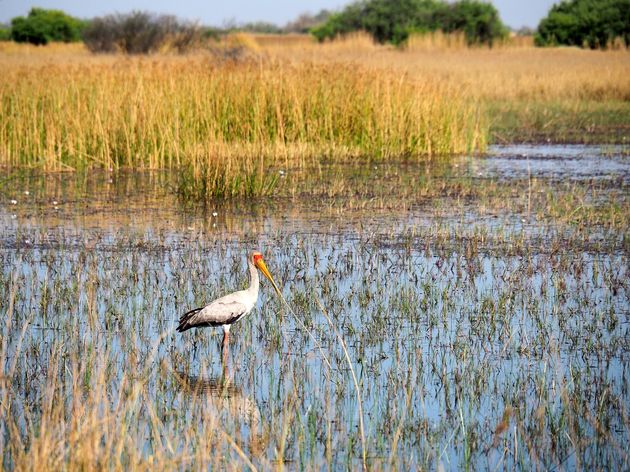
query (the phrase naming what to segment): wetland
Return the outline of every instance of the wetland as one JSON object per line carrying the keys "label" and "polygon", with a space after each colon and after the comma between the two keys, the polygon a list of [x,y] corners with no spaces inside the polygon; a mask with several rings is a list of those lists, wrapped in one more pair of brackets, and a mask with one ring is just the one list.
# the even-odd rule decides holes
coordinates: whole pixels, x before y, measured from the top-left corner
{"label": "wetland", "polygon": [[[0,188],[0,330],[0,442],[4,468],[199,469],[356,469],[387,470],[536,469],[628,469],[630,433],[630,311],[628,278],[630,161],[627,145],[544,145],[490,146],[486,154],[465,154],[445,160],[325,163],[313,167],[276,163],[266,171],[273,176],[274,196],[221,200],[187,199],[179,175],[171,171],[96,170],[89,172],[43,174],[36,172],[4,173]],[[260,249],[291,310],[263,283],[257,308],[233,327],[228,362],[222,363],[218,328],[174,333],[180,314],[247,284],[246,254]]]}

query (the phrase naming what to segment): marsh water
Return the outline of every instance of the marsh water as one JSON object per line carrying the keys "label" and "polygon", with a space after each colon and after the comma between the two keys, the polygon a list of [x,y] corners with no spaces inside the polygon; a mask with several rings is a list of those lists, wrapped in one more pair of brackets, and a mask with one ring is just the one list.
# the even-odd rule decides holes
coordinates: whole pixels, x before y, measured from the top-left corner
{"label": "marsh water", "polygon": [[[78,382],[88,391],[101,384],[106,392],[98,411],[114,412],[133,378],[141,379],[140,407],[128,420],[140,456],[179,455],[198,447],[208,420],[232,439],[214,444],[212,466],[246,465],[265,469],[284,464],[288,469],[361,468],[364,448],[369,469],[498,469],[628,469],[630,433],[630,319],[627,221],[606,220],[611,211],[627,216],[630,158],[625,147],[547,146],[494,146],[487,156],[462,157],[445,162],[384,164],[324,168],[300,191],[277,198],[198,204],[178,200],[169,173],[111,173],[6,176],[0,194],[0,307],[10,320],[3,324],[4,384],[11,414],[1,420],[3,450],[19,434],[27,445],[52,378],[67,394],[61,417],[72,417],[72,387]],[[246,255],[254,249],[261,250],[293,313],[287,309],[264,281],[256,310],[233,327],[227,362],[221,361],[221,330],[210,329],[174,333],[180,314],[247,285]],[[281,184],[299,170],[277,169]],[[567,209],[560,204],[578,194],[579,200]],[[11,468],[12,454],[3,454],[4,466]]]}

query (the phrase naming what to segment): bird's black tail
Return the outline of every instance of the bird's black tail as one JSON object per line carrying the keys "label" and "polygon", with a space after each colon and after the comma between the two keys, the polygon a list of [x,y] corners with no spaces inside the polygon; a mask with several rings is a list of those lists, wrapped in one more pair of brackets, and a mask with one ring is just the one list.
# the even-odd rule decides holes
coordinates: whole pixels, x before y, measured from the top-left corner
{"label": "bird's black tail", "polygon": [[196,308],[182,315],[179,320],[179,324],[177,328],[175,329],[179,332],[183,332],[193,327],[189,324],[190,319],[196,314],[202,310],[202,308]]}

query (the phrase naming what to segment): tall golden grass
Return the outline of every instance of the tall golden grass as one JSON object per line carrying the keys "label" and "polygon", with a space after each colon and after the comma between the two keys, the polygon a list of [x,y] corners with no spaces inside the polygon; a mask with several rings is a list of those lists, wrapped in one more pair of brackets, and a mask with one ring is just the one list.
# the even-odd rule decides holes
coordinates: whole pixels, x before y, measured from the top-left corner
{"label": "tall golden grass", "polygon": [[458,153],[485,147],[485,129],[477,103],[451,84],[433,80],[417,80],[404,74],[377,71],[345,64],[292,63],[267,57],[240,62],[216,60],[216,55],[197,54],[192,56],[116,57],[59,58],[53,62],[35,57],[1,59],[0,164],[7,166],[36,166],[48,170],[74,169],[91,166],[141,168],[187,168],[222,187],[221,194],[230,195],[252,192],[250,177],[263,173],[266,164],[300,165],[326,156],[335,159],[362,157],[423,156]]}
{"label": "tall golden grass", "polygon": [[[464,33],[444,33],[440,30],[433,32],[411,34],[404,46],[407,51],[440,51],[452,49],[458,50],[488,48],[488,46],[484,45],[470,46]],[[510,49],[519,48],[534,48],[534,43],[533,36],[518,36],[509,36],[503,40],[496,41],[491,48],[496,49],[506,48]]]}
{"label": "tall golden grass", "polygon": [[276,45],[263,48],[270,56],[293,62],[310,61],[317,63],[350,63],[374,70],[408,75],[416,80],[431,80],[459,87],[466,96],[479,102],[490,132],[488,140],[495,142],[538,141],[589,142],[593,143],[624,142],[630,131],[630,64],[628,50],[593,51],[574,48],[531,48],[531,39],[511,38],[492,47],[466,47],[462,37],[436,34],[412,37],[406,48],[398,48],[374,44],[369,36],[359,34],[321,45],[304,43],[297,47],[288,40],[285,46]]}
{"label": "tall golden grass", "polygon": [[457,33],[447,34],[440,31],[439,31],[420,34],[414,34],[409,37],[404,46],[407,51],[437,51],[449,49],[464,49],[468,47],[466,37],[464,33]]}
{"label": "tall golden grass", "polygon": [[575,48],[540,48],[528,47],[532,39],[513,38],[492,48],[484,47],[467,47],[461,35],[446,35],[438,32],[433,34],[412,36],[406,47],[400,48],[375,44],[367,34],[360,33],[322,44],[302,42],[296,43],[288,36],[283,43],[277,42],[262,49],[272,57],[294,62],[337,63],[359,64],[368,69],[408,75],[417,80],[433,80],[462,88],[467,95],[484,100],[518,100],[555,101],[568,99],[630,101],[630,52],[623,50],[595,51]]}

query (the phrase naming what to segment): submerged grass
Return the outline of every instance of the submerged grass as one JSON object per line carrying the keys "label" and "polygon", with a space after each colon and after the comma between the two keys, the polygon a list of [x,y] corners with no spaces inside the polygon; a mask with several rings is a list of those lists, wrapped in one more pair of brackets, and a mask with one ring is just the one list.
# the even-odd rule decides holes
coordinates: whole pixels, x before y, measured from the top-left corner
{"label": "submerged grass", "polygon": [[[264,204],[236,200],[186,213],[168,191],[168,173],[66,173],[9,180],[0,189],[3,202],[0,238],[0,309],[6,316],[0,327],[0,447],[4,469],[93,468],[120,470],[226,468],[370,469],[507,468],[576,468],[627,469],[630,459],[623,447],[630,434],[628,418],[628,236],[627,171],[614,176],[547,178],[533,172],[547,162],[531,148],[530,174],[514,174],[512,166],[492,175],[493,159],[474,158],[414,163],[346,166],[347,175],[339,175],[340,166],[323,166],[309,178],[295,177],[310,186],[294,198],[264,199]],[[234,327],[230,372],[223,369],[215,331],[171,335],[179,314],[245,283],[244,252],[261,247],[296,316],[290,317],[264,285],[258,309]],[[601,166],[619,157],[599,157]],[[278,180],[292,180],[292,170]]]}
{"label": "submerged grass", "polygon": [[[503,240],[483,222],[474,226],[446,223],[440,227],[422,225],[389,235],[373,225],[354,233],[318,234],[308,225],[296,233],[278,228],[254,236],[220,233],[193,238],[183,230],[105,231],[83,230],[80,241],[73,241],[66,232],[46,226],[20,228],[16,246],[4,243],[1,254],[7,262],[0,272],[0,306],[5,314],[0,341],[2,383],[0,413],[3,468],[15,470],[55,469],[244,468],[359,469],[365,461],[368,469],[507,468],[627,468],[630,458],[623,447],[630,434],[628,418],[627,254],[612,252],[608,246],[592,250],[586,237],[568,244],[561,233],[550,231],[540,245],[533,234],[517,232]],[[284,283],[284,294],[306,329],[282,314],[280,304],[263,288],[261,306],[236,326],[231,355],[233,374],[221,369],[218,338],[211,330],[178,337],[170,334],[182,305],[193,305],[244,283],[244,247],[267,245],[269,264]],[[357,427],[358,397],[362,403],[365,425],[364,445]],[[318,349],[323,350],[332,367],[325,366]],[[341,343],[327,318],[343,338]]]}

